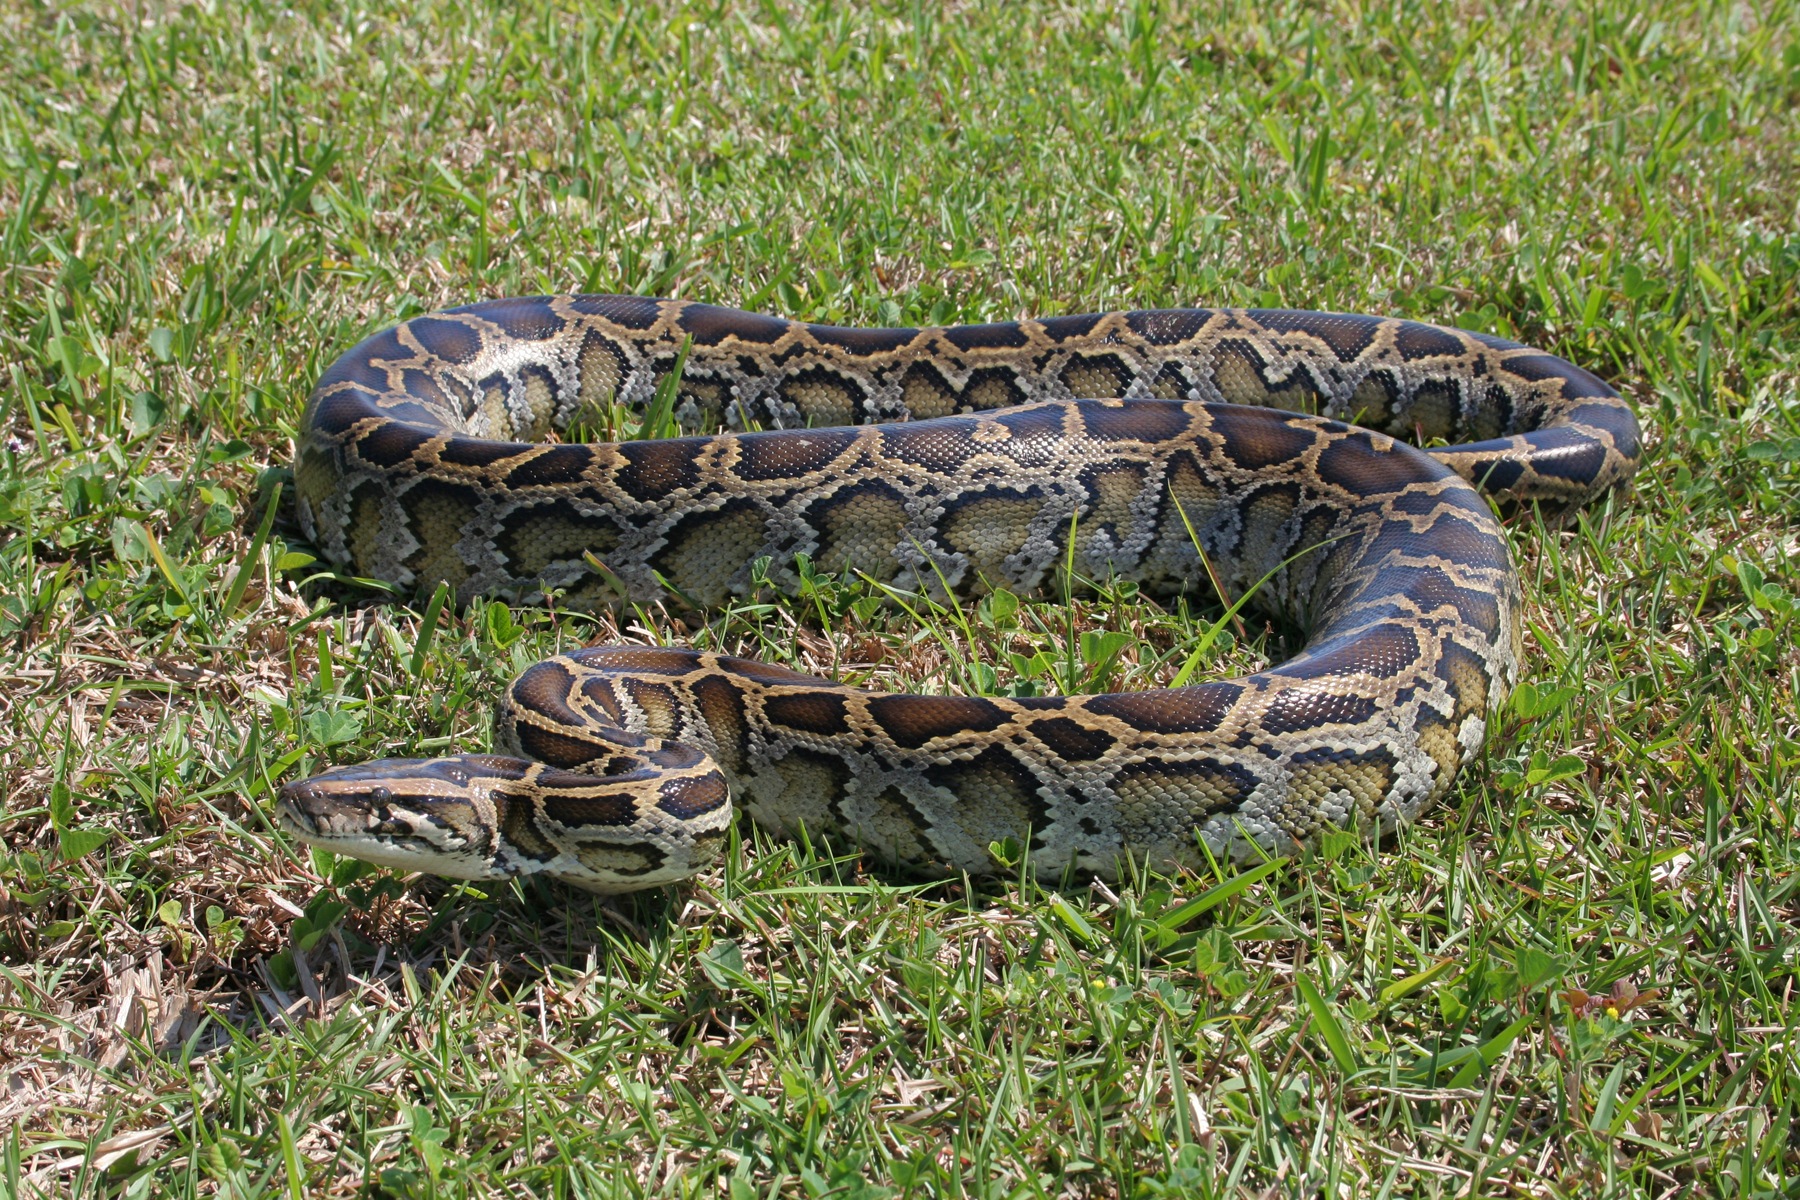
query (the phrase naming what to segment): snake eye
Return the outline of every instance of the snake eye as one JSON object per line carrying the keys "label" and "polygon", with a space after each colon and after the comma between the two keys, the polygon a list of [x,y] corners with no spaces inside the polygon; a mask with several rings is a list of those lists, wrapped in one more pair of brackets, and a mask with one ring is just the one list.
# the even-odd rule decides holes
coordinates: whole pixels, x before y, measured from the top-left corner
{"label": "snake eye", "polygon": [[391,789],[379,785],[371,789],[370,798],[375,804],[385,804],[391,801],[392,797]]}

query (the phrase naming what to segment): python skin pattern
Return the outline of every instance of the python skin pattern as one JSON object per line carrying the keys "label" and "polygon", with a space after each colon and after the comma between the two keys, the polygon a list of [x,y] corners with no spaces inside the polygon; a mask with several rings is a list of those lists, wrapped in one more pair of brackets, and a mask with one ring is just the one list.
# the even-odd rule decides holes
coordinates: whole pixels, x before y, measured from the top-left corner
{"label": "python skin pattern", "polygon": [[[345,570],[419,591],[591,607],[622,599],[709,608],[750,592],[758,559],[776,587],[798,587],[796,564],[938,595],[1041,590],[1069,565],[1079,578],[1130,580],[1151,596],[1220,588],[1307,632],[1300,654],[1247,677],[1145,693],[1031,698],[875,694],[765,664],[676,648],[593,647],[543,660],[514,681],[500,705],[495,753],[344,766],[285,787],[278,806],[283,825],[301,838],[363,860],[469,879],[542,872],[599,892],[634,890],[694,875],[718,855],[736,801],[765,827],[863,847],[885,862],[930,873],[995,871],[991,844],[1013,838],[1041,873],[1073,868],[1115,878],[1126,857],[1161,868],[1290,851],[1329,828],[1384,832],[1446,794],[1518,675],[1519,585],[1492,504],[1567,513],[1629,480],[1641,456],[1637,419],[1608,385],[1565,360],[1494,337],[1389,318],[1279,310],[1170,309],[930,329],[838,329],[669,299],[575,295],[491,301],[411,319],[346,353],[316,385],[297,436],[295,474],[301,525],[326,557]],[[549,440],[620,405],[643,412],[686,347],[674,414],[684,427],[734,430],[655,441],[565,443]]]}

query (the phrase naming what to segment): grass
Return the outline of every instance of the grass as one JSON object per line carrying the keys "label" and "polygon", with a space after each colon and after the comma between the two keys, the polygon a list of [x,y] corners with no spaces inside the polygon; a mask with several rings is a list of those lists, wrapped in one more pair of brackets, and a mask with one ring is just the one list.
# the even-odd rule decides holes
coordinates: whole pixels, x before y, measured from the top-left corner
{"label": "grass", "polygon": [[[1073,5],[499,4],[0,4],[0,1192],[16,1195],[1095,1196],[1788,1195],[1800,1187],[1795,1010],[1800,791],[1800,402],[1795,401],[1800,330],[1800,9],[1791,0],[1647,5]],[[1203,649],[1201,672],[1237,671],[1282,651],[1284,634],[1218,620],[1113,594],[906,616],[849,580],[710,617],[436,608],[326,583],[273,494],[309,381],[356,338],[410,314],[483,297],[573,288],[662,293],[849,323],[983,320],[1134,305],[1233,303],[1373,311],[1467,324],[1540,343],[1611,379],[1640,406],[1652,448],[1634,490],[1565,531],[1513,524],[1528,603],[1526,681],[1453,804],[1379,849],[1333,841],[1306,859],[1198,877],[923,885],[873,872],[852,853],[773,840],[745,825],[723,868],[683,888],[609,903],[538,883],[476,889],[312,859],[270,828],[271,787],[323,763],[485,744],[489,704],[516,669],[559,647],[617,638],[725,646],[884,687],[1008,691],[1160,686]]]}

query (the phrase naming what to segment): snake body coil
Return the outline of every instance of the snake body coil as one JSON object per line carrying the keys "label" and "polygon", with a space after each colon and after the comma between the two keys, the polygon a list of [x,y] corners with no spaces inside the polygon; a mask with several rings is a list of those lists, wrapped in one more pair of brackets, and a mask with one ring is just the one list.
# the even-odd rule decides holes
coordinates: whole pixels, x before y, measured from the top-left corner
{"label": "snake body coil", "polygon": [[[749,592],[757,559],[776,586],[798,587],[797,562],[942,594],[1039,588],[1067,563],[1083,578],[1133,580],[1151,594],[1175,593],[1213,575],[1233,597],[1259,584],[1252,602],[1308,631],[1299,656],[1245,678],[1154,692],[1024,699],[874,694],[757,663],[683,650],[628,647],[586,649],[540,662],[512,684],[499,710],[498,753],[342,767],[283,789],[281,819],[298,836],[371,861],[472,879],[542,871],[598,891],[630,890],[692,875],[717,853],[735,798],[765,827],[855,842],[895,865],[991,872],[990,843],[1016,838],[1039,868],[1116,874],[1123,857],[1169,866],[1290,848],[1331,827],[1390,830],[1445,794],[1516,677],[1520,594],[1503,534],[1473,482],[1500,503],[1572,508],[1630,478],[1640,456],[1637,420],[1610,387],[1563,360],[1492,337],[1393,319],[1287,311],[1165,309],[924,330],[827,328],[686,302],[612,296],[562,296],[488,302],[417,318],[362,342],[319,380],[303,419],[294,465],[302,527],[343,568],[420,590],[585,604],[678,597],[703,608]],[[642,442],[547,444],[541,439],[616,405],[647,406],[687,342],[675,414],[684,424],[774,429]],[[1451,443],[1425,454],[1394,438]]]}

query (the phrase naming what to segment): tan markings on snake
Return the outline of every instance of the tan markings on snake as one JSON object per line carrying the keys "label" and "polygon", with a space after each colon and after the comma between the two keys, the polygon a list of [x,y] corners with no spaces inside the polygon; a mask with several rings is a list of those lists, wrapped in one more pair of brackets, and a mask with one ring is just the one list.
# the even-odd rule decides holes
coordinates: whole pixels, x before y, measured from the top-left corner
{"label": "tan markings on snake", "polygon": [[[1519,670],[1519,594],[1505,539],[1488,503],[1568,512],[1629,479],[1640,457],[1637,420],[1607,385],[1562,359],[1491,337],[1386,318],[1284,311],[1160,309],[940,329],[842,330],[677,301],[603,295],[493,301],[418,318],[366,340],[320,379],[302,421],[294,464],[300,521],[322,553],[345,569],[427,593],[448,582],[459,596],[590,604],[680,598],[705,608],[748,593],[757,559],[777,587],[798,587],[797,559],[933,593],[1042,588],[1070,560],[1081,577],[1132,580],[1153,596],[1212,589],[1200,553],[1233,597],[1274,571],[1253,602],[1308,632],[1299,655],[1248,677],[1159,692],[1026,699],[874,695],[764,664],[684,650],[600,646],[544,660],[516,679],[500,706],[496,753],[338,768],[284,788],[279,813],[291,832],[340,852],[395,866],[479,879],[541,871],[602,892],[643,887],[691,876],[716,856],[736,802],[767,828],[858,844],[892,864],[928,871],[992,872],[991,843],[1026,844],[1038,869],[1115,875],[1128,857],[1163,868],[1292,849],[1327,829],[1391,830],[1442,796],[1474,753]],[[675,414],[687,428],[766,428],[634,443],[545,445],[540,439],[616,404],[644,409],[690,338]],[[1420,437],[1453,443],[1424,454],[1394,439]]]}

